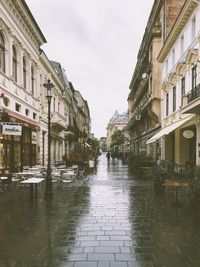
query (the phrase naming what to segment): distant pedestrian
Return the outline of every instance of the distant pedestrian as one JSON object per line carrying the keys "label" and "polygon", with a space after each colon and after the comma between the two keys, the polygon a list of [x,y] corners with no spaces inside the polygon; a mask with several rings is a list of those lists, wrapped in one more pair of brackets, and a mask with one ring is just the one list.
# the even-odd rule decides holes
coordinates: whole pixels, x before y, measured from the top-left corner
{"label": "distant pedestrian", "polygon": [[110,152],[107,152],[106,156],[109,161],[110,159]]}

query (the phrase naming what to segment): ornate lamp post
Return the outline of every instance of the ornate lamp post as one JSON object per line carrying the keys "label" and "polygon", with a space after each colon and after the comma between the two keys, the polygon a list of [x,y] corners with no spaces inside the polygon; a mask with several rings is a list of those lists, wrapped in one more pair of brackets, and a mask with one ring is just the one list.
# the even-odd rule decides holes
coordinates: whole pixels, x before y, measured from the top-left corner
{"label": "ornate lamp post", "polygon": [[136,113],[135,116],[135,118],[137,122],[137,139],[138,143],[137,148],[137,157],[139,161],[139,122],[141,118],[141,114],[140,113]]}
{"label": "ornate lamp post", "polygon": [[51,90],[54,86],[50,81],[49,79],[46,83],[42,85],[46,88],[46,96],[48,103],[48,159],[47,168],[46,185],[46,189],[45,194],[47,195],[51,195],[52,193],[52,185],[51,168],[51,156],[50,151],[51,143],[50,130],[51,116],[51,103],[52,95]]}

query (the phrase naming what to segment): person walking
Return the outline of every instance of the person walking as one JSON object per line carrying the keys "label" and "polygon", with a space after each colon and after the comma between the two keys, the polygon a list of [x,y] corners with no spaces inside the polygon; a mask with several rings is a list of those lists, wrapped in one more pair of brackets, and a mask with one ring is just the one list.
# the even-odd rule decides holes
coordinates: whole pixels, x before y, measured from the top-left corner
{"label": "person walking", "polygon": [[106,156],[109,161],[110,159],[110,152],[107,152]]}

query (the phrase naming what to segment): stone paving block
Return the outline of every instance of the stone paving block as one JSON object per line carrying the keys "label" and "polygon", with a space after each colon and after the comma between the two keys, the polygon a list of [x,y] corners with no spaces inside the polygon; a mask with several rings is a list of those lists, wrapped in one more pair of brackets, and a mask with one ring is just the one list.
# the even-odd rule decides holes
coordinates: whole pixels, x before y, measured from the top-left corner
{"label": "stone paving block", "polygon": [[108,236],[98,236],[97,235],[96,240],[101,241],[107,241],[111,238]]}
{"label": "stone paving block", "polygon": [[94,253],[94,247],[84,247],[84,253]]}
{"label": "stone paving block", "polygon": [[119,236],[121,235],[124,236],[126,235],[126,231],[105,231],[105,235],[113,236],[111,235],[116,236],[114,235]]}
{"label": "stone paving block", "polygon": [[121,235],[123,236],[119,236],[115,235],[117,236],[113,235],[115,236],[110,236],[110,240],[114,241],[112,240],[117,241],[118,239],[118,241],[122,240],[123,241],[130,241],[133,239],[129,236],[125,236]]}
{"label": "stone paving block", "polygon": [[110,267],[128,267],[128,266],[127,262],[111,262],[110,265]]}
{"label": "stone paving block", "polygon": [[69,261],[83,261],[87,260],[87,254],[85,254],[81,253],[81,254],[76,253],[74,254],[69,254],[68,258],[69,256]]}
{"label": "stone paving block", "polygon": [[99,253],[95,254],[88,254],[88,261],[114,261],[115,259],[115,254],[111,254],[101,253],[97,254]]}
{"label": "stone paving block", "polygon": [[105,232],[103,231],[88,231],[88,233],[87,231],[88,235],[105,235]]}
{"label": "stone paving block", "polygon": [[126,253],[130,254],[128,253],[132,253],[130,248],[128,247],[120,247],[120,251],[122,254]]}
{"label": "stone paving block", "polygon": [[99,242],[101,241],[81,241],[81,242],[80,246],[83,247],[88,247],[93,246],[91,247],[98,246],[99,246]]}
{"label": "stone paving block", "polygon": [[95,253],[120,253],[120,248],[118,247],[113,247],[109,246],[111,247],[95,247]]}
{"label": "stone paving block", "polygon": [[98,267],[98,262],[75,262],[75,263],[73,267]]}
{"label": "stone paving block", "polygon": [[104,262],[98,262],[98,267],[110,267],[110,262],[102,261]]}
{"label": "stone paving block", "polygon": [[106,247],[110,246],[115,247],[119,247],[117,246],[121,247],[119,246],[124,246],[124,242],[122,241],[98,241],[100,242],[100,246],[103,247],[103,246]]}

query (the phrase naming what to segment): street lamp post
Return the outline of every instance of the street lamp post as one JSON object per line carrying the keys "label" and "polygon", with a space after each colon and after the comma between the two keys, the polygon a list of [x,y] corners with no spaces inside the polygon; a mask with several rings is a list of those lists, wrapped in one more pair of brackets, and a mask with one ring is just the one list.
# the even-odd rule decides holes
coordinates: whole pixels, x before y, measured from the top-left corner
{"label": "street lamp post", "polygon": [[51,168],[51,156],[50,152],[51,142],[51,135],[50,137],[51,131],[50,125],[51,121],[51,103],[52,95],[51,90],[54,86],[50,81],[49,79],[46,83],[42,85],[46,88],[46,96],[48,103],[48,156],[46,181],[46,189],[45,194],[47,195],[51,195],[52,193],[52,185]]}
{"label": "street lamp post", "polygon": [[135,118],[137,122],[137,142],[138,140],[137,149],[137,157],[139,161],[139,153],[140,155],[139,150],[139,122],[141,118],[141,114],[140,113],[136,113],[135,116]]}

